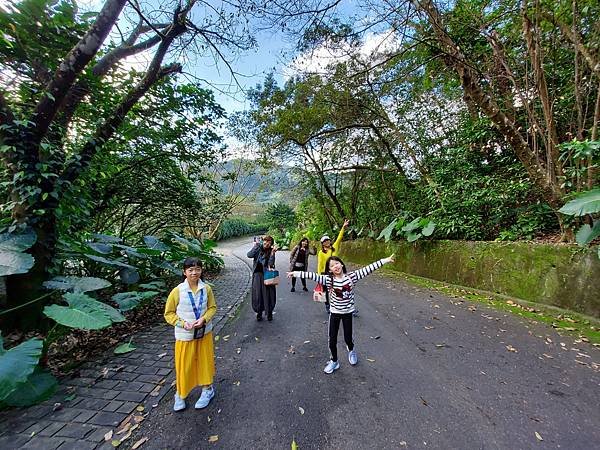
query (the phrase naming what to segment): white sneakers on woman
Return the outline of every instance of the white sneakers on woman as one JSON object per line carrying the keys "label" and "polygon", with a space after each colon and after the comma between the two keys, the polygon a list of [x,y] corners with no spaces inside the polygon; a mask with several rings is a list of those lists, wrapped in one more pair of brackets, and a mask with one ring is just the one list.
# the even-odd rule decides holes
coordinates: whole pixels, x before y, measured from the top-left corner
{"label": "white sneakers on woman", "polygon": [[330,360],[325,367],[324,370],[325,373],[330,374],[334,372],[335,370],[339,369],[340,365],[339,362]]}
{"label": "white sneakers on woman", "polygon": [[178,393],[175,393],[174,398],[174,403],[173,410],[177,412],[182,410],[186,408],[186,404],[185,400],[180,397]]}
{"label": "white sneakers on woman", "polygon": [[350,352],[349,350],[348,357],[349,363],[352,365],[356,365],[358,361],[358,359],[357,354],[355,350],[351,350]]}
{"label": "white sneakers on woman", "polygon": [[[215,390],[212,385],[208,388],[203,388],[201,395],[197,402],[195,404],[195,409],[201,409],[206,407],[211,401],[215,394]],[[175,393],[174,398],[174,402],[173,411],[180,411],[186,408],[186,404],[185,400],[180,397],[178,393]]]}
{"label": "white sneakers on woman", "polygon": [[195,409],[202,409],[206,407],[214,396],[215,394],[215,389],[211,386],[207,388],[203,388],[200,398],[198,400],[195,405]]}

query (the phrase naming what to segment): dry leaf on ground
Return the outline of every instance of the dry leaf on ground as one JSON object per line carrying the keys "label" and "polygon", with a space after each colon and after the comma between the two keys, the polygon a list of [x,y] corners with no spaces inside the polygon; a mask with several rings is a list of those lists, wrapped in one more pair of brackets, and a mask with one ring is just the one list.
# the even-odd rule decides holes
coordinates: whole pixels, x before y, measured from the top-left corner
{"label": "dry leaf on ground", "polygon": [[140,439],[132,446],[132,450],[136,450],[137,449],[145,443],[149,439],[146,437],[144,437]]}
{"label": "dry leaf on ground", "polygon": [[535,432],[535,434],[536,438],[540,441],[543,441],[543,439],[541,435],[537,432]]}
{"label": "dry leaf on ground", "polygon": [[301,415],[304,415],[305,411],[302,407],[298,407],[299,410]]}
{"label": "dry leaf on ground", "polygon": [[208,442],[212,443],[218,441],[219,437],[218,435],[212,435],[208,438]]}

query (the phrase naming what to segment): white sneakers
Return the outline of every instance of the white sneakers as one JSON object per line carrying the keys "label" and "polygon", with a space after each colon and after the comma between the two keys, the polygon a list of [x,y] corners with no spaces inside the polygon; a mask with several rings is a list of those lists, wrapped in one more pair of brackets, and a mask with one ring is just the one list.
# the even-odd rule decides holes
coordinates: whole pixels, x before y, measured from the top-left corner
{"label": "white sneakers", "polygon": [[349,363],[352,365],[356,365],[358,361],[358,359],[357,354],[355,350],[351,350],[350,352],[349,350],[348,357]]}
{"label": "white sneakers", "polygon": [[[200,409],[204,408],[208,405],[215,394],[215,389],[211,386],[208,388],[203,388],[201,395],[195,405],[195,409]],[[175,393],[174,398],[174,403],[173,410],[177,412],[182,410],[186,408],[186,404],[185,400],[180,397],[178,393]]]}
{"label": "white sneakers", "polygon": [[[339,362],[330,360],[325,367],[324,370],[325,373],[330,374],[334,372],[336,370],[340,368],[340,366]],[[354,349],[348,352],[348,359],[350,364],[355,366],[358,362],[358,357],[356,352]]]}
{"label": "white sneakers", "polygon": [[214,396],[215,394],[215,389],[211,386],[208,388],[203,388],[200,398],[198,400],[195,405],[195,409],[202,409],[206,407]]}
{"label": "white sneakers", "polygon": [[325,367],[324,370],[325,373],[330,374],[334,372],[335,370],[339,369],[340,365],[339,362],[330,360]]}
{"label": "white sneakers", "polygon": [[175,393],[174,398],[174,403],[173,410],[177,412],[182,410],[186,408],[186,404],[185,399],[183,399],[177,394],[179,393]]}

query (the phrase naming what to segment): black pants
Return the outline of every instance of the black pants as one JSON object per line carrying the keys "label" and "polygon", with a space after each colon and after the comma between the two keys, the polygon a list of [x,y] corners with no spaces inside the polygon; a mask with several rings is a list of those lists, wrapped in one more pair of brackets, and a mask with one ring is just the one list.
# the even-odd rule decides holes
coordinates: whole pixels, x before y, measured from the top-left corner
{"label": "black pants", "polygon": [[352,326],[352,322],[353,318],[352,313],[342,314],[330,313],[329,318],[329,348],[331,352],[331,360],[335,362],[338,359],[337,354],[337,337],[340,325],[341,321],[343,326],[344,339],[349,351],[353,350],[354,346],[352,335],[353,335]]}
{"label": "black pants", "polygon": [[[306,271],[306,266],[304,265],[300,267],[294,267],[294,269],[292,270],[299,271]],[[296,277],[292,277],[292,288],[295,288],[296,282]],[[306,279],[304,278],[300,278],[302,284],[305,289],[306,287]]]}

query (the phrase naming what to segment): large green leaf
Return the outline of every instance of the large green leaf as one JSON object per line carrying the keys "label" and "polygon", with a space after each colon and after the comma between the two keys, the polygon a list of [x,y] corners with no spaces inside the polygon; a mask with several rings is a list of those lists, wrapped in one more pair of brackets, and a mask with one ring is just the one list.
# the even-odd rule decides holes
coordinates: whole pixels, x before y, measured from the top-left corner
{"label": "large green leaf", "polygon": [[131,352],[137,349],[136,348],[136,347],[131,344],[131,340],[127,343],[122,344],[115,348],[113,352],[116,354],[122,354]]}
{"label": "large green leaf", "polygon": [[155,250],[164,251],[168,251],[169,247],[157,238],[153,236],[144,236],[144,241],[149,248]]}
{"label": "large green leaf", "polygon": [[86,245],[92,250],[102,254],[110,254],[113,250],[113,246],[108,244],[102,243],[87,243]]}
{"label": "large green leaf", "polygon": [[155,280],[148,283],[142,284],[139,285],[140,288],[153,290],[154,289],[161,289],[165,287],[165,285],[164,281],[160,280]]}
{"label": "large green leaf", "polygon": [[0,250],[0,276],[6,276],[16,274],[26,273],[34,266],[34,258],[29,254],[8,250]]}
{"label": "large green leaf", "polygon": [[14,347],[0,355],[0,401],[4,401],[17,386],[19,384],[26,381],[28,377],[32,374],[42,353],[43,341],[39,339],[33,338]]}
{"label": "large green leaf", "polygon": [[110,326],[112,322],[110,315],[105,307],[105,305],[92,299],[84,294],[78,293],[68,293],[63,296],[69,304],[68,307],[57,305],[51,305],[44,308],[44,314],[62,325],[69,327],[87,330],[100,329],[105,328]]}
{"label": "large green leaf", "polygon": [[159,295],[159,293],[155,291],[147,291],[143,292],[131,291],[132,292],[127,292],[115,294],[111,299],[118,304],[121,311],[128,311],[134,309],[138,304],[147,299]]}
{"label": "large green leaf", "polygon": [[132,284],[136,283],[140,280],[140,276],[137,270],[133,269],[125,268],[123,268],[119,270],[119,276],[122,282],[126,284]]}
{"label": "large green leaf", "polygon": [[92,277],[59,276],[43,283],[44,287],[50,289],[54,289],[77,292],[89,292],[105,288],[111,286],[110,282],[104,279]]}
{"label": "large green leaf", "polygon": [[0,253],[6,250],[10,251],[21,252],[30,248],[36,241],[36,236],[33,231],[29,231],[23,234],[5,233],[0,233]]}
{"label": "large green leaf", "polygon": [[406,225],[401,230],[408,233],[412,232],[417,229],[420,225],[421,217],[418,217]]}
{"label": "large green leaf", "polygon": [[56,389],[58,382],[53,375],[38,368],[22,383],[19,383],[14,390],[4,401],[7,405],[18,407],[27,407],[41,402],[46,400],[52,396]]}
{"label": "large green leaf", "polygon": [[395,226],[398,219],[395,219],[385,227],[377,238],[377,240],[379,240],[383,237],[385,238],[385,242],[388,242],[391,238],[391,236]]}
{"label": "large green leaf", "polygon": [[406,236],[408,242],[413,242],[417,240],[422,237],[421,233],[408,232]]}
{"label": "large green leaf", "polygon": [[576,242],[581,246],[586,246],[595,239],[600,236],[600,220],[598,220],[594,223],[593,227],[588,224],[585,224],[580,228],[576,234]]}
{"label": "large green leaf", "polygon": [[119,238],[114,236],[103,234],[93,234],[93,237],[98,241],[102,243],[109,244],[117,244],[119,243],[123,240]]}
{"label": "large green leaf", "polygon": [[86,254],[82,256],[84,256],[91,260],[110,266],[116,267],[120,267],[132,269],[136,269],[132,266],[117,260],[111,259],[89,254]]}
{"label": "large green leaf", "polygon": [[560,212],[567,215],[580,216],[600,212],[600,187],[592,190],[581,193],[574,199],[566,203],[559,211]]}
{"label": "large green leaf", "polygon": [[435,229],[436,225],[433,221],[429,221],[426,225],[422,230],[421,232],[423,236],[431,236],[433,232]]}

